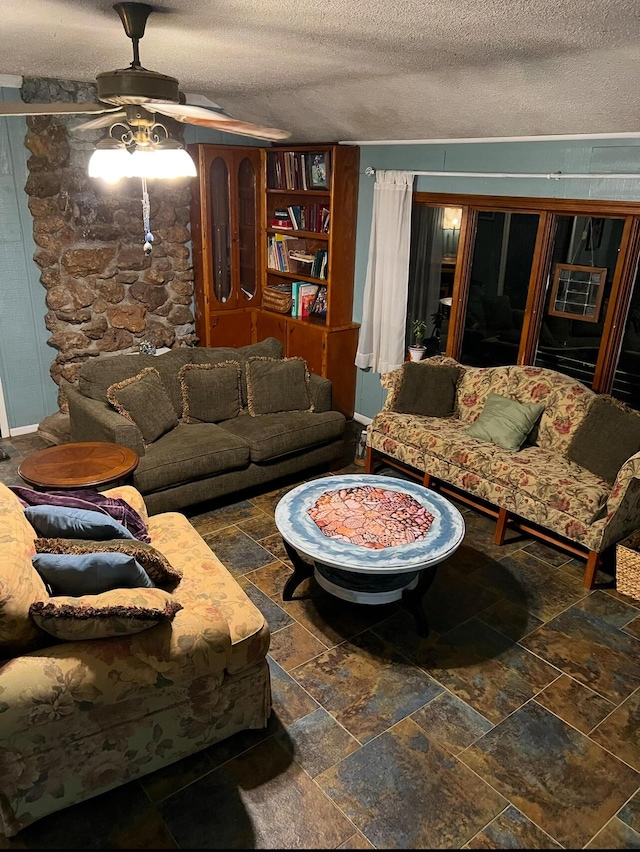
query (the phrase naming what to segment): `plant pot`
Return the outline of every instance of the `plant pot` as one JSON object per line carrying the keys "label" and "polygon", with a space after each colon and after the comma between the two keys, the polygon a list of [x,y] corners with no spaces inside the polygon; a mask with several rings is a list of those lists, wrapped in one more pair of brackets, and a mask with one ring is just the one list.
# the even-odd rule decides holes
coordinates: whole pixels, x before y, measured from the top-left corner
{"label": "plant pot", "polygon": [[426,350],[426,346],[410,346],[408,352],[409,350],[410,359],[413,361],[418,361],[422,360],[425,354]]}

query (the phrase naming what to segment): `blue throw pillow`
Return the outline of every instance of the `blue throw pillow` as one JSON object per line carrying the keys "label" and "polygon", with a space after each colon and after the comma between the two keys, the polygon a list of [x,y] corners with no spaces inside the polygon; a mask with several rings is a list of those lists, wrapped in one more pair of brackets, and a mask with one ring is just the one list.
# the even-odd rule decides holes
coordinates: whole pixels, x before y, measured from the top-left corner
{"label": "blue throw pillow", "polygon": [[78,596],[98,594],[118,588],[152,588],[154,584],[140,564],[130,555],[111,552],[92,552],[84,554],[64,554],[40,553],[32,557],[32,563],[48,587],[52,596]]}
{"label": "blue throw pillow", "polygon": [[88,510],[49,505],[27,506],[24,511],[25,516],[40,537],[55,538],[74,538],[100,540],[106,540],[118,538],[125,539],[135,539],[134,535],[122,524],[105,514]]}

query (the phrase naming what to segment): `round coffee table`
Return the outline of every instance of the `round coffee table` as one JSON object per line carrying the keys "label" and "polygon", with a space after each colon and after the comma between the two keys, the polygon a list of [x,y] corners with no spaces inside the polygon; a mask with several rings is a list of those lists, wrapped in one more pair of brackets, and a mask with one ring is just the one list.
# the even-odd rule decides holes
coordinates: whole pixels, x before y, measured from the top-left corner
{"label": "round coffee table", "polygon": [[416,483],[393,477],[356,474],[324,477],[304,483],[292,489],[276,504],[275,521],[295,570],[283,589],[283,600],[291,600],[295,590],[302,581],[313,575],[322,588],[341,599],[366,604],[381,604],[402,600],[414,617],[420,635],[428,636],[428,627],[422,606],[423,596],[435,576],[436,566],[455,552],[464,537],[465,527],[462,515],[446,498]]}
{"label": "round coffee table", "polygon": [[19,466],[18,473],[27,483],[42,489],[71,489],[100,486],[124,479],[136,468],[139,460],[138,454],[132,449],[118,444],[105,442],[78,442],[57,445],[36,451],[28,456]]}

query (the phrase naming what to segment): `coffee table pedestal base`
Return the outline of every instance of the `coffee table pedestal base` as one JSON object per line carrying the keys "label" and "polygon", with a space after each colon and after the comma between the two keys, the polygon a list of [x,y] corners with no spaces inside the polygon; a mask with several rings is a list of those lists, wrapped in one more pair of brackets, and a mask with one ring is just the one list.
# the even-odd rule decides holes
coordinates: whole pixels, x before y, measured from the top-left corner
{"label": "coffee table pedestal base", "polygon": [[316,561],[312,563],[302,559],[296,549],[283,540],[284,547],[295,571],[285,584],[283,591],[283,600],[292,600],[296,588],[305,580],[313,576],[322,588],[334,596],[350,602],[372,605],[381,605],[401,600],[407,609],[414,617],[418,634],[422,637],[428,637],[429,628],[422,604],[424,595],[435,577],[436,565],[420,570],[404,573],[389,573],[367,574],[335,568]]}

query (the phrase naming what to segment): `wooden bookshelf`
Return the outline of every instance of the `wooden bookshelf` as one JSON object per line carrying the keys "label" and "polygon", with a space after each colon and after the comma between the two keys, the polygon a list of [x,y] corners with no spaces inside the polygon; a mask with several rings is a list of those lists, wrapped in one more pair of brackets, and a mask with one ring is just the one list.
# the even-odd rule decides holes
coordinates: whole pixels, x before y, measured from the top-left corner
{"label": "wooden bookshelf", "polygon": [[[359,156],[359,148],[352,146],[322,145],[274,146],[268,148],[236,149],[254,154],[228,153],[235,147],[200,144],[189,147],[199,167],[199,178],[192,208],[192,224],[196,301],[196,325],[201,345],[242,345],[272,336],[282,340],[284,356],[304,357],[311,371],[331,379],[333,387],[333,405],[348,417],[353,417],[356,379],[355,357],[359,325],[352,322]],[[261,294],[268,285],[295,280],[326,286],[327,312],[325,317],[296,318],[262,308]],[[304,262],[298,262],[298,271],[281,271],[269,267],[269,241],[276,235],[304,240],[311,249],[315,245],[327,251],[326,278],[320,278],[306,274]],[[273,185],[273,159],[288,157],[290,162],[319,154],[325,159],[327,184],[320,189],[287,188]],[[213,294],[213,275],[220,270],[210,222],[222,220],[228,209],[231,224],[228,256],[231,261],[231,295],[223,302]],[[272,224],[275,211],[306,205],[329,209],[328,231],[277,227]],[[215,182],[210,165],[223,155],[231,177],[230,184],[221,179]],[[262,159],[256,174],[256,198],[250,194],[251,183],[247,157],[254,166],[256,151]],[[255,233],[255,246],[251,252],[249,233]],[[254,260],[256,281],[245,282],[252,275]],[[224,178],[225,172],[218,163],[218,175]],[[235,192],[229,199],[229,184]]]}

